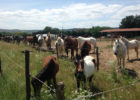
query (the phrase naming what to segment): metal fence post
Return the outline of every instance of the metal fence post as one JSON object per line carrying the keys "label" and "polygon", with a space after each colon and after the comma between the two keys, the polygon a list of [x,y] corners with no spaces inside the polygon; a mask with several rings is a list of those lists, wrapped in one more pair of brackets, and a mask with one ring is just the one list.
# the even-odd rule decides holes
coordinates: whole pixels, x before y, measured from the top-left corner
{"label": "metal fence post", "polygon": [[25,53],[25,70],[26,84],[26,100],[30,100],[30,95],[31,97],[30,93],[31,89],[30,88],[30,80],[29,69],[29,65],[30,59],[29,61],[30,55],[30,51],[26,50],[22,52]]}
{"label": "metal fence post", "polygon": [[97,70],[99,70],[99,50],[97,46],[96,48],[96,52],[97,64]]}
{"label": "metal fence post", "polygon": [[56,100],[65,100],[64,93],[64,83],[63,82],[59,82],[57,83],[56,96]]}

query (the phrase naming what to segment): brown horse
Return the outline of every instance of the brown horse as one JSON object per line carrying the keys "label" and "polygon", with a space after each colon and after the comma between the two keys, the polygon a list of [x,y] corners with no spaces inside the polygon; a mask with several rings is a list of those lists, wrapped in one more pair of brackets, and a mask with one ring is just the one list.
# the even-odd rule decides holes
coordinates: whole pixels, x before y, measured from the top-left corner
{"label": "brown horse", "polygon": [[88,55],[89,55],[89,53],[91,49],[91,42],[87,41],[86,41],[82,43],[81,50],[81,57],[83,58]]}
{"label": "brown horse", "polygon": [[47,48],[50,49],[51,49],[51,40],[50,35],[49,33],[46,37],[45,41],[46,43]]}
{"label": "brown horse", "polygon": [[[44,83],[47,79],[47,83],[49,87],[50,85],[51,79],[53,79],[54,86],[56,89],[56,75],[59,70],[59,65],[56,61],[56,58],[53,56],[47,56],[45,60],[44,61],[43,68],[34,78],[33,77],[31,82],[34,89],[34,96],[36,97],[40,96],[40,91],[42,87],[42,83],[43,81]],[[42,82],[40,82],[41,80]]]}
{"label": "brown horse", "polygon": [[68,49],[71,49],[71,60],[73,56],[74,58],[74,49],[76,52],[76,57],[78,54],[78,43],[77,39],[69,36],[70,37],[65,37],[64,42],[65,51],[66,51],[68,57]]}

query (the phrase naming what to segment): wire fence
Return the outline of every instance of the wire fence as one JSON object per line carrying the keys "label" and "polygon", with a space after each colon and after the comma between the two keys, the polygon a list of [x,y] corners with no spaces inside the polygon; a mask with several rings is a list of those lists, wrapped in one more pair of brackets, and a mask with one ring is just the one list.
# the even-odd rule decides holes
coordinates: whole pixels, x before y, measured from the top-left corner
{"label": "wire fence", "polygon": [[[30,73],[30,77],[33,78],[37,79],[37,80],[49,89],[49,90],[54,92],[55,93],[57,92],[55,91],[57,90],[53,89],[47,85],[47,84],[36,77],[34,76]],[[5,54],[4,53],[4,57],[5,57],[14,64],[16,65],[23,70],[25,70],[25,68],[21,65],[12,60],[12,59]]]}
{"label": "wire fence", "polygon": [[122,87],[115,88],[101,92],[96,93],[92,95],[80,96],[72,100],[81,100],[83,98],[88,98],[97,96],[103,94],[115,91],[126,88],[130,88],[129,87],[137,84],[140,83],[140,79],[139,79],[134,82],[128,85],[120,86]]}
{"label": "wire fence", "polygon": [[[122,89],[128,88],[139,83],[140,83],[140,79],[136,80],[137,81],[130,83],[132,84],[122,86],[117,88],[115,88],[101,92],[96,93],[91,95],[81,96],[74,99],[72,100],[81,100],[83,98],[88,98],[97,96],[103,94],[115,91]],[[46,87],[51,91],[54,91],[52,92],[56,93],[56,91],[57,90],[53,89],[47,85],[47,84],[36,77],[34,77],[30,72],[30,77],[35,78],[36,79]],[[9,57],[5,54],[4,55],[8,60],[9,58],[9,62],[10,61],[21,68],[21,69],[25,70],[23,66],[19,64],[14,61]]]}

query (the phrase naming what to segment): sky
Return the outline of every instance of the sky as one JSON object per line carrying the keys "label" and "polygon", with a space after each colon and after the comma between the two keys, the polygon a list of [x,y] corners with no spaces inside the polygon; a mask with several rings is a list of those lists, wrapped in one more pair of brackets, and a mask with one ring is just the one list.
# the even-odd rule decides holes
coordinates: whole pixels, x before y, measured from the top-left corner
{"label": "sky", "polygon": [[119,27],[121,20],[127,16],[134,15],[140,15],[140,0],[0,0],[0,28],[5,29],[23,29],[27,30],[32,29],[44,29],[46,25],[55,28],[63,29],[78,28],[90,28],[93,26],[104,26],[115,27]]}

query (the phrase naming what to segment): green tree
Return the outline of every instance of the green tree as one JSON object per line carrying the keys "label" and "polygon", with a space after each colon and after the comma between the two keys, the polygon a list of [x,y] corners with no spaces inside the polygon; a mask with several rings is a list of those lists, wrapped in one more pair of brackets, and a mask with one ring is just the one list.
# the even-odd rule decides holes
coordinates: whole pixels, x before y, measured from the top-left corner
{"label": "green tree", "polygon": [[122,20],[119,27],[122,28],[136,28],[140,27],[140,15],[135,15],[137,16],[130,15],[132,16],[127,16],[124,18]]}

